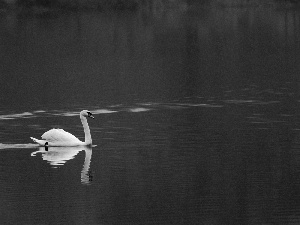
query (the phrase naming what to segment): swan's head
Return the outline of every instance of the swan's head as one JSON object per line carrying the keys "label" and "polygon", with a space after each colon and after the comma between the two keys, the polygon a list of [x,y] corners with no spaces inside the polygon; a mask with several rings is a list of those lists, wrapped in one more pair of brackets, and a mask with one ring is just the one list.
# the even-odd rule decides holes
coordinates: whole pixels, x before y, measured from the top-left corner
{"label": "swan's head", "polygon": [[80,115],[84,117],[89,117],[94,119],[94,117],[91,112],[87,110],[84,110],[80,112]]}

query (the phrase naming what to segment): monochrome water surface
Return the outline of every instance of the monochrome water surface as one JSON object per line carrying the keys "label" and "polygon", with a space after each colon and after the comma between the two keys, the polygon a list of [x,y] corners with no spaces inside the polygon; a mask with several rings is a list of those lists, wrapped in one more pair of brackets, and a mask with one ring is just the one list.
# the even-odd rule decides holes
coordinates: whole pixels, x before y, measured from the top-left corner
{"label": "monochrome water surface", "polygon": [[[1,84],[0,93],[0,224],[300,224],[300,178],[299,63],[300,55],[299,42],[300,13],[296,10],[282,10],[276,5],[258,7],[188,6],[182,6],[142,8],[135,12],[82,12],[74,13],[50,12],[46,14],[18,14],[14,11],[0,12],[0,35]],[[65,129],[83,141],[84,135],[78,114],[83,108],[92,111],[96,119],[89,121],[94,146],[90,148],[38,148],[28,137],[39,137],[52,127]]]}

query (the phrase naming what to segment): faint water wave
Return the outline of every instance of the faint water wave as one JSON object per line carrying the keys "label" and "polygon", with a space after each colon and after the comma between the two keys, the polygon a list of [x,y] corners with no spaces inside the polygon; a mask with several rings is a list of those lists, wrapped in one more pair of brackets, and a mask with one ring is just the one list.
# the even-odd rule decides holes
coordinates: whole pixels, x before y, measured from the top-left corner
{"label": "faint water wave", "polygon": [[[30,112],[16,113],[6,114],[0,115],[0,120],[6,120],[23,119],[39,117],[59,116],[64,116],[68,117],[73,116],[78,116],[80,111],[65,111],[59,110],[47,111],[49,112],[42,110],[38,110]],[[105,109],[95,109],[97,110],[92,110],[92,113],[95,114],[105,114],[118,112],[116,111]]]}
{"label": "faint water wave", "polygon": [[295,115],[289,114],[275,114],[271,117],[267,114],[250,114],[249,116],[245,116],[245,118],[244,122],[252,125],[257,129],[274,129],[274,127],[280,126],[284,125],[288,127],[292,130],[295,131],[299,130],[299,119],[295,113]]}
{"label": "faint water wave", "polygon": [[36,144],[31,143],[25,144],[6,144],[0,143],[0,148],[1,150],[8,149],[26,149],[35,148],[39,146]]}
{"label": "faint water wave", "polygon": [[[172,109],[177,110],[200,107],[198,108],[222,108],[233,105],[250,106],[261,105],[259,106],[266,107],[276,105],[284,104],[287,99],[283,99],[281,95],[285,94],[287,98],[293,94],[287,91],[283,92],[273,89],[259,90],[259,87],[254,85],[237,90],[224,90],[223,96],[211,96],[207,97],[201,96],[189,96],[179,99],[175,99],[170,102],[140,102],[130,105],[123,104],[123,103],[111,105],[105,107],[91,106],[84,106],[84,108],[88,108],[94,114],[108,114],[121,112],[134,113],[141,113],[156,110]],[[47,110],[39,109],[17,113],[0,112],[0,120],[28,119],[38,117],[47,117],[58,116],[67,117],[78,116],[81,107],[77,105],[71,110]],[[299,103],[299,99],[295,101]]]}
{"label": "faint water wave", "polygon": [[[67,117],[78,116],[80,111],[74,111],[54,110],[50,111],[38,110],[34,110],[36,111],[28,112],[6,114],[0,115],[0,120],[6,120],[23,119],[39,117],[63,116]],[[117,106],[111,106],[113,109],[102,108],[98,109],[91,109],[90,111],[94,114],[108,114],[121,112],[125,112],[136,113],[149,111],[155,109],[153,108],[157,108],[157,104],[153,104],[152,107],[142,107],[138,105],[128,106],[119,105]]]}
{"label": "faint water wave", "polygon": [[140,107],[142,108],[131,108],[127,111],[136,113],[138,112],[143,112],[152,110],[149,108],[144,108]]}
{"label": "faint water wave", "polygon": [[173,105],[178,106],[193,107],[203,107],[216,108],[220,108],[225,106],[223,105],[217,104],[211,103],[213,104],[202,103],[196,104],[198,103],[178,103]]}
{"label": "faint water wave", "polygon": [[20,118],[29,118],[34,117],[34,114],[29,112],[22,112],[24,113],[10,114],[4,115],[0,115],[0,119],[3,120],[10,120]]}
{"label": "faint water wave", "polygon": [[225,103],[232,104],[254,104],[261,105],[276,104],[280,103],[280,101],[261,101],[257,100],[237,99],[233,99],[229,100],[224,100]]}

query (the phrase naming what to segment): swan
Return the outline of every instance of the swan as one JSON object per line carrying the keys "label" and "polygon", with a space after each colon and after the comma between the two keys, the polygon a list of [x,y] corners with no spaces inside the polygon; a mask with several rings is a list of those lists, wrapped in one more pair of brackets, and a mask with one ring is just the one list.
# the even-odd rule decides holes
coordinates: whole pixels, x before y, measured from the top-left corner
{"label": "swan", "polygon": [[83,146],[92,145],[92,140],[89,127],[87,122],[87,118],[89,117],[94,119],[94,118],[91,112],[87,110],[84,110],[80,112],[80,118],[84,129],[85,137],[85,141],[83,142],[81,141],[76,137],[70,133],[65,131],[62,129],[52,129],[46,132],[41,136],[43,140],[39,140],[35,138],[31,137],[30,138],[35,142],[41,146],[65,147],[72,146]]}

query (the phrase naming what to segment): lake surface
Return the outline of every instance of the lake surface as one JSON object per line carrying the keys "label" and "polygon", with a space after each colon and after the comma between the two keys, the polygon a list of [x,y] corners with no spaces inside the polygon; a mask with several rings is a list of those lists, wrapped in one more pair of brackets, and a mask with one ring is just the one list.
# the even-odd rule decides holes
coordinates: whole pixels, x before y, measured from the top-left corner
{"label": "lake surface", "polygon": [[[0,176],[0,224],[253,224],[300,224],[300,120],[299,116],[300,32],[300,11],[281,9],[279,5],[252,6],[192,6],[185,4],[179,6],[141,8],[136,12],[87,12],[73,13],[51,12],[47,14],[20,14],[10,11],[0,13]],[[39,138],[46,131],[54,127],[63,129],[83,140],[84,134],[78,115],[83,108],[92,111],[96,119],[89,120],[94,146],[90,148],[39,148],[31,142],[30,137]]]}

